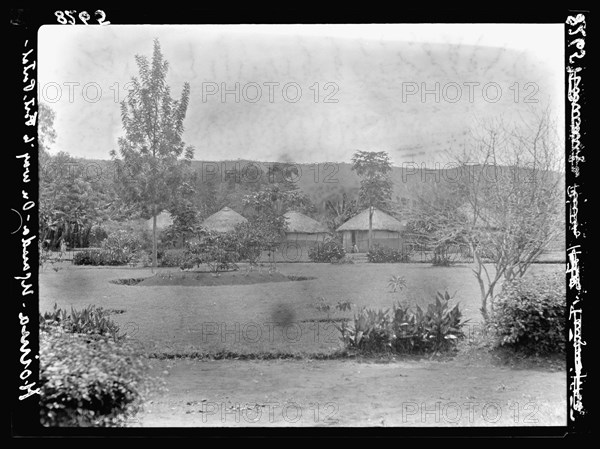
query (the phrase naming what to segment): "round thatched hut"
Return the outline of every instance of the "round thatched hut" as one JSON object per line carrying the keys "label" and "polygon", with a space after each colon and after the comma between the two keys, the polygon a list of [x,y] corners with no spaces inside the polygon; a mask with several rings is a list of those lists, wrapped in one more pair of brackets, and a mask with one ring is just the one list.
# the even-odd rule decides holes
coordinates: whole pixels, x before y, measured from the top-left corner
{"label": "round thatched hut", "polygon": [[206,218],[202,224],[203,227],[211,231],[220,232],[228,232],[233,231],[236,225],[247,222],[247,219],[235,211],[228,207],[224,207],[219,211]]}
{"label": "round thatched hut", "polygon": [[[402,244],[402,234],[405,229],[405,224],[393,217],[374,207],[372,219],[372,240],[373,244],[399,249]],[[350,252],[355,245],[360,253],[368,251],[369,213],[369,209],[366,209],[347,221],[336,230],[342,233],[343,245],[346,250]]]}
{"label": "round thatched hut", "polygon": [[286,240],[302,243],[316,243],[323,242],[328,235],[328,231],[327,227],[315,220],[299,212],[294,211],[290,211],[284,214],[286,221]]}

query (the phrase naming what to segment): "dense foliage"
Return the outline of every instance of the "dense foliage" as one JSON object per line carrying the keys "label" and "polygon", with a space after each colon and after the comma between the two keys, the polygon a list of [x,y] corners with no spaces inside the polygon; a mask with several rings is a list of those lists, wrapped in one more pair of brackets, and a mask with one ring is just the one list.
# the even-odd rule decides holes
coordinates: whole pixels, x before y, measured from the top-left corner
{"label": "dense foliage", "polygon": [[40,162],[40,192],[39,213],[40,241],[48,248],[57,249],[62,239],[72,248],[88,246],[92,227],[99,221],[108,217],[112,212],[114,201],[114,190],[107,176],[99,176],[100,169],[92,163],[77,159],[64,152],[60,152],[54,155],[46,154]]}
{"label": "dense foliage", "polygon": [[241,248],[239,242],[234,233],[230,232],[226,233],[221,233],[202,229],[193,240],[187,242],[185,250],[185,267],[189,266],[198,265],[202,263],[207,264],[212,272],[216,273],[233,269],[237,269],[237,264],[241,259]]}
{"label": "dense foliage", "polygon": [[46,312],[40,315],[40,330],[47,330],[53,326],[59,326],[65,332],[110,337],[114,340],[118,340],[122,338],[119,334],[119,327],[110,319],[108,311],[102,308],[91,305],[84,309],[78,311],[72,308],[70,313],[63,309],[59,309],[56,303],[52,312]]}
{"label": "dense foliage", "polygon": [[118,334],[118,326],[108,318],[109,311],[91,306],[84,310],[67,312],[55,307],[54,311],[40,316],[40,421],[45,426],[97,426],[101,427],[125,425],[128,419],[138,411],[144,397],[152,388],[152,380],[145,377],[146,364],[141,355],[124,336]]}
{"label": "dense foliage", "polygon": [[373,245],[373,247],[368,251],[367,256],[369,262],[374,263],[390,263],[409,262],[410,260],[411,252],[406,248],[397,249],[391,248],[385,246],[377,245]]}
{"label": "dense foliage", "polygon": [[391,352],[403,354],[410,353],[431,353],[447,351],[453,349],[460,338],[465,337],[462,328],[467,321],[462,321],[462,314],[458,304],[451,307],[449,303],[451,298],[447,292],[443,293],[438,292],[434,303],[429,304],[425,312],[418,304],[414,312],[406,306],[394,305],[392,311],[363,308],[355,316],[351,324],[344,322],[338,326],[342,341],[347,348],[367,353]]}
{"label": "dense foliage", "polygon": [[318,244],[313,247],[309,248],[308,253],[309,259],[313,262],[320,262],[331,263],[339,261],[343,259],[346,254],[344,249],[341,243],[335,240],[332,240],[327,242]]}
{"label": "dense foliage", "polygon": [[88,237],[88,245],[91,247],[96,247],[100,246],[103,241],[108,237],[108,232],[103,226],[99,225],[93,225],[90,230]]}
{"label": "dense foliage", "polygon": [[364,207],[375,207],[385,209],[391,200],[393,188],[393,183],[390,178],[389,174],[392,170],[391,160],[388,154],[384,151],[379,152],[365,151],[356,151],[352,158],[352,170],[356,172],[361,179],[359,198],[359,203]]}
{"label": "dense foliage", "polygon": [[76,252],[73,257],[73,265],[83,265],[100,266],[105,265],[107,266],[122,265],[127,263],[127,259],[117,258],[113,257],[110,253],[101,249],[90,249]]}
{"label": "dense foliage", "polygon": [[188,262],[188,258],[185,250],[181,249],[167,249],[169,250],[159,251],[158,254],[158,265],[161,267],[186,267]]}
{"label": "dense foliage", "polygon": [[101,247],[103,250],[109,254],[111,259],[116,259],[125,261],[127,263],[140,254],[143,249],[143,241],[137,234],[126,231],[117,231],[112,233],[102,242]]}
{"label": "dense foliage", "polygon": [[519,278],[505,284],[497,298],[489,324],[495,336],[497,346],[503,346],[529,353],[560,353],[565,351],[566,299],[566,289],[564,275],[556,274],[555,275],[535,276],[524,278]]}
{"label": "dense foliage", "polygon": [[279,234],[273,235],[271,227],[259,220],[252,220],[252,221],[237,225],[234,231],[233,236],[238,242],[240,254],[240,260],[248,261],[252,265],[256,264],[264,250],[271,250],[273,246],[272,240],[278,240]]}
{"label": "dense foliage", "polygon": [[110,234],[107,238],[102,241],[100,249],[89,249],[76,252],[73,258],[74,265],[124,265],[133,262],[142,256],[144,247],[143,241],[137,234],[122,230]]}

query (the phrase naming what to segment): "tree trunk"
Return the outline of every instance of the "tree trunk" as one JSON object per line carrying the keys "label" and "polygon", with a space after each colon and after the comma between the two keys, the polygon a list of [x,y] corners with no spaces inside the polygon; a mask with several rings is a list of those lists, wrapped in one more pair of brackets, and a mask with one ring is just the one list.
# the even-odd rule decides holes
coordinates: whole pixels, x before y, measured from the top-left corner
{"label": "tree trunk", "polygon": [[368,249],[370,252],[372,245],[372,224],[373,210],[373,206],[370,206],[369,211],[369,222],[368,241]]}
{"label": "tree trunk", "polygon": [[152,272],[154,273],[154,271],[157,267],[157,240],[156,231],[157,225],[156,206],[153,205],[152,212],[153,210],[153,233],[152,237],[153,249]]}

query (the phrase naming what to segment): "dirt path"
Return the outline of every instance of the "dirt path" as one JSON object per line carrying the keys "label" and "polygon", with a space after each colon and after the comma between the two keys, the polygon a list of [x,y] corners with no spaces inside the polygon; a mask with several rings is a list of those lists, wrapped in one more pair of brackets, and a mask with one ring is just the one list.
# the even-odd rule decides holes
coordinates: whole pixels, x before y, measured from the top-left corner
{"label": "dirt path", "polygon": [[484,365],[467,366],[459,361],[377,362],[328,360],[324,361],[306,360],[238,361],[234,360],[206,361],[179,359],[153,362],[153,374],[165,378],[168,390],[147,403],[144,411],[131,421],[133,426],[156,427],[209,427],[232,426],[259,427],[282,426],[562,426],[566,424],[566,374],[562,371],[522,369]]}

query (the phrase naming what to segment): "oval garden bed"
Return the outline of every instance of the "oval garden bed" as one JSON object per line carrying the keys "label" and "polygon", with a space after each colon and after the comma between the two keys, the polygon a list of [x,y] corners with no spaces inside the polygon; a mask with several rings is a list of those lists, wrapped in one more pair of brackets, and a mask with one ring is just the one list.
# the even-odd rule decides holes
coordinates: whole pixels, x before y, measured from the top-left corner
{"label": "oval garden bed", "polygon": [[140,283],[146,279],[147,278],[124,278],[120,279],[110,280],[109,282],[114,284],[121,285],[136,285]]}
{"label": "oval garden bed", "polygon": [[145,278],[117,279],[109,282],[122,285],[153,286],[209,286],[232,285],[243,285],[274,282],[302,281],[316,279],[313,277],[287,275],[277,272],[272,273],[229,271],[219,273],[218,276],[210,272],[170,272],[158,273],[153,276]]}

